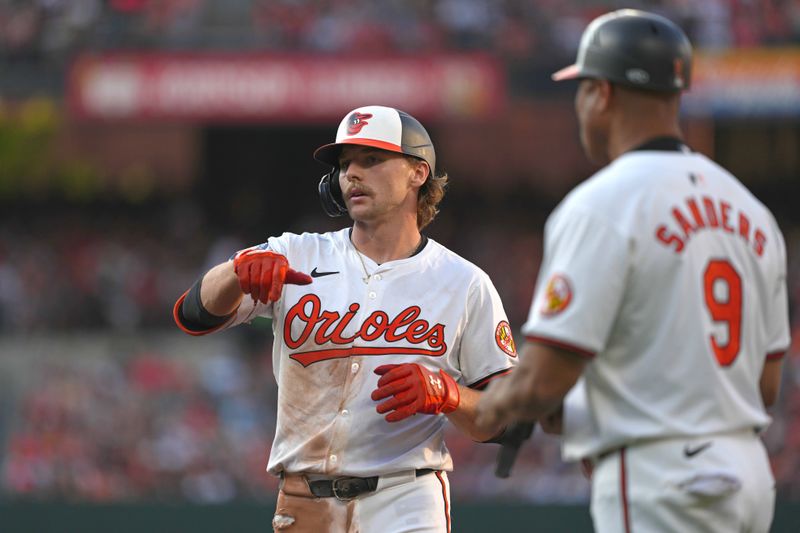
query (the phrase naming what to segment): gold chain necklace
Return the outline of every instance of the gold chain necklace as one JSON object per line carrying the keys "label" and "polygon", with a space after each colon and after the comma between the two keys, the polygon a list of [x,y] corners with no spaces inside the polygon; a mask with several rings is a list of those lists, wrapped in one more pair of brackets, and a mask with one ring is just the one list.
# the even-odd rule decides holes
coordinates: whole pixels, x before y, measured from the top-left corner
{"label": "gold chain necklace", "polygon": [[361,264],[365,276],[360,279],[367,285],[372,277],[372,274],[369,273],[367,269],[364,261],[362,255],[355,246],[355,244],[350,239],[351,245]]}

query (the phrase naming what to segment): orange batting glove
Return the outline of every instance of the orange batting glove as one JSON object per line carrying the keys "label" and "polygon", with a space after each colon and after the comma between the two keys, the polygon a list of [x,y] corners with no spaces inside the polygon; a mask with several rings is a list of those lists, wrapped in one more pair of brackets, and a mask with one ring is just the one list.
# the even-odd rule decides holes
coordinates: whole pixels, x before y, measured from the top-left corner
{"label": "orange batting glove", "polygon": [[418,413],[433,414],[454,412],[460,402],[460,394],[457,383],[451,376],[440,369],[438,374],[416,363],[381,365],[373,371],[381,377],[377,383],[378,387],[372,392],[371,397],[374,401],[390,398],[376,407],[379,414],[389,413],[384,418],[389,422],[397,422]]}
{"label": "orange batting glove", "polygon": [[278,300],[280,296],[285,283],[300,285],[306,285],[312,283],[312,278],[306,274],[290,269],[286,257],[268,250],[249,249],[237,253],[234,259],[234,271],[237,275],[240,287],[244,294],[250,294],[254,302],[259,301],[265,304]]}

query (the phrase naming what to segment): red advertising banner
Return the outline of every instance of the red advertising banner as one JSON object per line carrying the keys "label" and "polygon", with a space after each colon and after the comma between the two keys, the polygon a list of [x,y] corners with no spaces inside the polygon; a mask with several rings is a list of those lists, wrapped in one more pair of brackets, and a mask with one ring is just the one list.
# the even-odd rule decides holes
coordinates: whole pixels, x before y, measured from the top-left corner
{"label": "red advertising banner", "polygon": [[350,109],[363,105],[378,104],[397,107],[426,119],[485,116],[500,110],[506,99],[504,73],[495,60],[485,55],[460,55],[367,57],[194,54],[93,54],[79,57],[70,68],[67,91],[70,111],[80,119],[168,119],[198,121],[261,121],[306,123],[339,118]]}

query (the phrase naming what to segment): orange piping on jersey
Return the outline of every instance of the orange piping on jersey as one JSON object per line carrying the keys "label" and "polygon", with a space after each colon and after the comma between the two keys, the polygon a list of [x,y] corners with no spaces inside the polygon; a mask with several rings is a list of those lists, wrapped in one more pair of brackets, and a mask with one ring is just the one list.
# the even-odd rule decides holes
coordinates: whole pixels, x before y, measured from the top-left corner
{"label": "orange piping on jersey", "polygon": [[783,358],[788,350],[781,350],[783,351],[778,351],[770,353],[767,354],[766,359],[771,361],[772,360],[779,360]]}
{"label": "orange piping on jersey", "polygon": [[327,349],[293,353],[290,358],[297,361],[305,367],[317,362],[326,360],[343,358],[355,355],[364,356],[399,355],[419,355],[437,357],[445,354],[444,350],[435,351],[418,348],[398,347],[381,347],[360,346],[335,349]]}
{"label": "orange piping on jersey", "polygon": [[574,345],[553,339],[539,336],[533,336],[529,335],[525,338],[531,342],[535,342],[554,347],[572,352],[580,356],[591,359],[595,356],[595,352],[578,347]]}
{"label": "orange piping on jersey", "polygon": [[200,331],[188,329],[181,321],[179,312],[183,302],[185,299],[189,291],[187,290],[176,302],[173,308],[173,317],[176,324],[183,332],[193,336],[200,336],[209,334],[222,329],[227,326],[228,322],[226,322],[208,330],[200,330]]}
{"label": "orange piping on jersey", "polygon": [[629,514],[629,510],[627,492],[626,465],[625,458],[625,448],[623,447],[620,451],[620,481],[621,499],[625,533],[631,533]]}
{"label": "orange piping on jersey", "polygon": [[447,528],[447,533],[451,533],[451,523],[449,507],[448,499],[447,494],[446,485],[442,477],[441,471],[436,471],[435,474],[439,481],[442,486],[442,492],[444,503],[444,509],[446,518]]}

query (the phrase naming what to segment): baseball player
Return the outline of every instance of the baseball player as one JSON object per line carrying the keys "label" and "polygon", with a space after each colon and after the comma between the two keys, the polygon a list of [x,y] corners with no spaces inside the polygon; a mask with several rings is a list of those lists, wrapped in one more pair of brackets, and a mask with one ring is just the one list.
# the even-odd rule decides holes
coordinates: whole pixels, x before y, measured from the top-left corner
{"label": "baseball player", "polygon": [[491,427],[515,420],[539,420],[551,431],[563,430],[563,453],[565,460],[585,460],[593,466],[591,510],[597,532],[643,531],[768,532],[774,508],[774,484],[766,453],[758,434],[771,421],[764,408],[776,401],[783,355],[789,344],[785,246],[773,216],[733,175],[683,143],[678,122],[680,93],[690,85],[691,45],[681,29],[661,16],[634,10],[619,10],[596,18],[583,33],[576,63],[552,75],[555,80],[579,79],[575,105],[583,148],[592,161],[605,167],[570,193],[549,217],[545,230],[545,252],[528,320],[522,330],[527,339],[518,369],[484,393],[479,408],[479,422]]}
{"label": "baseball player", "polygon": [[278,385],[277,427],[267,470],[281,478],[273,529],[290,532],[350,531],[369,532],[446,532],[450,530],[450,496],[446,472],[454,466],[442,436],[446,418],[476,441],[489,441],[503,430],[490,424],[479,430],[474,423],[480,391],[489,381],[510,371],[517,358],[506,315],[494,286],[483,271],[419,232],[434,218],[448,178],[437,171],[434,147],[424,127],[407,113],[383,106],[366,106],[349,112],[339,125],[335,143],[320,147],[313,156],[334,168],[320,180],[319,193],[326,212],[333,216],[348,214],[354,223],[350,228],[323,234],[285,234],[236,253],[232,259],[213,268],[177,301],[173,314],[179,327],[191,335],[204,335],[264,316],[272,318],[274,374]]}

